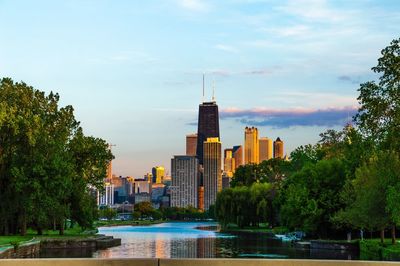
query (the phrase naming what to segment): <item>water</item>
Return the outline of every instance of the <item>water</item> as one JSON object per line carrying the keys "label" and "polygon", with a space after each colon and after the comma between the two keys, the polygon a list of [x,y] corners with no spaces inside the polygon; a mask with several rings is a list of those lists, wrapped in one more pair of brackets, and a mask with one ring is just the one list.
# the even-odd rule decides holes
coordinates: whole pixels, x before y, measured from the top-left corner
{"label": "water", "polygon": [[283,259],[287,258],[300,259],[358,259],[358,255],[348,251],[320,250],[311,250],[295,248],[289,243],[263,235],[245,233],[235,234],[224,234],[212,231],[198,229],[198,227],[203,227],[216,226],[216,223],[209,223],[199,222],[193,223],[185,222],[167,223],[149,226],[132,226],[110,227],[100,228],[99,233],[109,235],[122,239],[122,244],[121,246],[103,250],[93,251],[83,254],[72,254],[75,256],[102,258],[272,258]]}

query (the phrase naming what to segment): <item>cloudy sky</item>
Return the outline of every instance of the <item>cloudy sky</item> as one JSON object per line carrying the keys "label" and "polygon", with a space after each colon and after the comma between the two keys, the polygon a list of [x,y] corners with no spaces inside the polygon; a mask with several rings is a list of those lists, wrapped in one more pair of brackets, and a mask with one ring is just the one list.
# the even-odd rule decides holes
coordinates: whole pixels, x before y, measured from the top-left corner
{"label": "cloudy sky", "polygon": [[393,39],[400,37],[400,0],[339,0],[335,1],[319,0],[242,0],[220,1],[205,0],[113,1],[109,0],[29,1],[0,0],[0,76],[8,76],[17,81],[24,81],[40,90],[60,92],[62,105],[74,105],[77,119],[81,121],[86,134],[101,137],[114,144],[114,174],[140,176],[156,165],[165,165],[169,170],[171,156],[185,153],[185,134],[196,132],[197,109],[202,97],[202,73],[206,73],[206,97],[210,99],[214,82],[221,118],[221,136],[224,148],[243,143],[244,126],[258,126],[262,136],[273,138],[280,136],[285,142],[285,150],[288,154],[297,146],[318,141],[318,134],[328,128],[341,128],[357,108],[357,90],[361,82],[377,79],[370,69],[374,66],[381,50]]}

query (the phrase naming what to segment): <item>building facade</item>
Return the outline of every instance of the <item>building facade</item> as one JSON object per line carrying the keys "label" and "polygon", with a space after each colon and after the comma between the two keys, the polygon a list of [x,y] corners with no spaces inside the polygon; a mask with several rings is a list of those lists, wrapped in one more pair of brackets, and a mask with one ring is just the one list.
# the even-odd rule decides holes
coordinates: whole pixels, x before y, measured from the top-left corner
{"label": "building facade", "polygon": [[233,173],[235,172],[235,160],[233,156],[233,149],[225,149],[224,152],[224,173],[229,177],[233,177]]}
{"label": "building facade", "polygon": [[259,139],[259,161],[261,162],[267,160],[269,160],[273,158],[273,143],[272,139],[266,138],[268,137],[264,137]]}
{"label": "building facade", "polygon": [[207,210],[209,209],[210,205],[214,204],[216,200],[217,193],[222,190],[222,183],[221,154],[221,143],[218,138],[208,138],[206,142],[204,142],[204,156],[203,161],[204,171],[203,175],[204,181],[204,209]]}
{"label": "building facade", "polygon": [[187,207],[191,206],[197,208],[198,206],[198,159],[194,156],[175,156],[171,160],[172,182],[172,186],[170,187],[171,193],[171,207]]}
{"label": "building facade", "polygon": [[278,137],[274,142],[274,158],[279,158],[283,159],[284,157],[284,142]]}
{"label": "building facade", "polygon": [[259,146],[258,133],[258,129],[254,127],[246,127],[245,130],[245,144],[244,159],[244,163],[247,164],[258,164],[259,162]]}
{"label": "building facade", "polygon": [[196,156],[197,144],[197,134],[190,134],[186,136],[186,155],[189,156]]}
{"label": "building facade", "polygon": [[164,167],[160,166],[157,166],[152,168],[152,183],[155,184],[162,184],[165,175],[165,171]]}
{"label": "building facade", "polygon": [[199,105],[198,130],[197,137],[197,142],[196,155],[199,161],[199,165],[203,165],[204,153],[203,155],[204,144],[207,140],[207,138],[220,138],[219,124],[219,120],[218,105],[214,102],[204,102]]}
{"label": "building facade", "polygon": [[240,144],[239,146],[234,146],[232,150],[233,154],[233,156],[235,163],[235,171],[239,166],[243,165],[243,148]]}

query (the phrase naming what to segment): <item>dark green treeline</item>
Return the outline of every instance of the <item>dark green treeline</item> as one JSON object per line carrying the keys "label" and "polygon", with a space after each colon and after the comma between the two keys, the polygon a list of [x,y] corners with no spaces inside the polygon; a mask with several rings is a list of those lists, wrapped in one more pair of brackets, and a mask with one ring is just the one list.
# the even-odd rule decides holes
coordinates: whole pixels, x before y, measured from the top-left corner
{"label": "dark green treeline", "polygon": [[59,107],[59,95],[53,93],[47,94],[31,87],[24,83],[15,83],[9,78],[3,78],[0,82],[0,235],[17,234],[25,235],[28,227],[36,229],[39,235],[43,230],[56,228],[63,234],[66,219],[78,224],[84,228],[90,228],[97,215],[97,211],[95,199],[91,193],[92,189],[102,190],[107,166],[113,157],[104,140],[90,136],[85,136],[79,122],[75,119],[72,106]]}
{"label": "dark green treeline", "polygon": [[393,244],[396,240],[396,227],[400,225],[400,161],[399,157],[400,147],[400,39],[392,41],[389,46],[382,50],[377,66],[372,68],[379,80],[362,83],[359,88],[359,111],[354,117],[354,126],[347,125],[342,131],[329,130],[321,134],[321,140],[315,145],[302,146],[291,152],[290,161],[274,160],[265,161],[258,165],[247,165],[239,168],[233,178],[230,189],[223,190],[217,197],[216,208],[216,215],[223,228],[232,223],[240,227],[255,226],[261,223],[267,223],[271,226],[284,226],[291,230],[302,230],[312,236],[324,238],[336,236],[338,232],[347,232],[353,230],[379,231],[383,242],[386,229],[391,232]]}

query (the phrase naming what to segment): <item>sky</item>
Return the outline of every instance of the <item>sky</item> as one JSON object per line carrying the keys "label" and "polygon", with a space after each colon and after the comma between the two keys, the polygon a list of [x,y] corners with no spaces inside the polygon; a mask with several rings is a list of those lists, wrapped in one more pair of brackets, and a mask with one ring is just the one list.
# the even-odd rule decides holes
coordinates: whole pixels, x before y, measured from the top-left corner
{"label": "sky", "polygon": [[28,1],[0,0],[0,77],[10,77],[15,81],[23,81],[39,90],[59,92],[61,105],[71,105],[86,134],[102,138],[115,145],[112,150],[116,158],[113,162],[113,172],[117,175],[141,177],[154,166],[163,164],[169,172],[171,156],[185,154],[185,135],[197,132],[198,105],[202,100],[202,76],[205,72],[206,99],[211,99],[213,87],[220,112],[220,129],[223,148],[243,144],[245,126],[257,126],[261,135],[275,139],[279,136],[285,143],[285,153],[289,153],[298,146],[319,141],[319,133],[331,128],[341,129],[356,111],[359,83],[378,79],[370,69],[376,65],[381,50],[400,35],[400,1],[396,0],[284,0],[280,1],[264,0],[158,0],[139,1],[121,0],[69,0],[65,1],[43,0]]}

